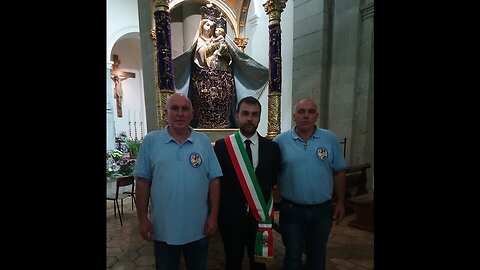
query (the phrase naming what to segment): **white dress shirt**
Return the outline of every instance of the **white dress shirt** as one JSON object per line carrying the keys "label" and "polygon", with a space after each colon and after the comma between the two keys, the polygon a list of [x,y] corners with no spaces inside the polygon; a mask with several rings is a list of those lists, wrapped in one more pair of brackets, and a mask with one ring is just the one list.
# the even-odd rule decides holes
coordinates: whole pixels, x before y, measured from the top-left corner
{"label": "white dress shirt", "polygon": [[244,147],[246,147],[245,142],[246,139],[248,139],[252,142],[250,146],[252,151],[252,159],[254,169],[256,169],[258,165],[258,148],[259,150],[258,142],[259,140],[257,132],[255,132],[255,134],[249,138],[245,137],[241,132],[239,132],[243,143],[244,143]]}

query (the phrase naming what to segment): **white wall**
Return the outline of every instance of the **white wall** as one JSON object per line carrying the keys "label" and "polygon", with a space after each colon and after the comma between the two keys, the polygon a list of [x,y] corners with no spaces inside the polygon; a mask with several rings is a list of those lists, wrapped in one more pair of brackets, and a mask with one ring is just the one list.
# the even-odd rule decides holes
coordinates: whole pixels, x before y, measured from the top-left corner
{"label": "white wall", "polygon": [[138,9],[137,0],[107,0],[107,48],[107,52],[106,58],[108,62],[111,59],[110,54],[113,47],[116,42],[123,36],[130,33],[139,33],[139,28]]}
{"label": "white wall", "polygon": [[[113,55],[118,55],[120,59],[120,70],[128,72],[135,73],[135,78],[129,78],[122,81],[123,97],[122,109],[123,113],[123,117],[118,117],[116,107],[116,100],[110,95],[113,95],[113,81],[110,79],[111,86],[111,90],[107,84],[107,103],[110,99],[112,111],[114,127],[107,128],[107,132],[114,130],[116,137],[122,131],[134,138],[140,139],[142,136],[142,127],[144,136],[146,132],[146,124],[141,56],[141,51],[139,37],[139,29],[137,0],[107,0],[107,41],[106,63],[111,62]],[[111,149],[112,142],[107,141],[107,149]],[[137,136],[135,136],[135,127],[134,122],[136,122]],[[107,134],[107,140],[111,140],[112,136]],[[111,76],[107,74],[108,78]],[[129,121],[131,122],[129,127]]]}

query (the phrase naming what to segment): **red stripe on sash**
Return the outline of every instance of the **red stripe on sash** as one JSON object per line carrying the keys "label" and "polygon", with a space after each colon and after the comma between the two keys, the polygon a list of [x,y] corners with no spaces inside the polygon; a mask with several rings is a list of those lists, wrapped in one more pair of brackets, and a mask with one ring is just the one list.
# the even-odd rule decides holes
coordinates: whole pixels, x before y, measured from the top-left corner
{"label": "red stripe on sash", "polygon": [[232,163],[237,174],[237,175],[240,179],[241,186],[243,190],[249,205],[252,209],[252,206],[256,208],[252,210],[252,214],[253,214],[256,220],[260,222],[261,218],[259,215],[252,197],[247,186],[246,185],[246,180],[240,167],[238,159],[237,159],[229,136],[228,135],[225,139],[228,152],[230,153],[230,156],[232,160]]}

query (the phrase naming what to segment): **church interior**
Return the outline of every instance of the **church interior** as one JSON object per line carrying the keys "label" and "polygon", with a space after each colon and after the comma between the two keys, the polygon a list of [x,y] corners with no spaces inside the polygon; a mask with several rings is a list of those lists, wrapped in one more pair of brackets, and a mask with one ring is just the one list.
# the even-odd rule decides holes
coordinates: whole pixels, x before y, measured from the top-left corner
{"label": "church interior", "polygon": [[[217,7],[225,18],[227,39],[236,44],[239,54],[264,67],[267,78],[261,88],[253,94],[263,104],[258,133],[271,139],[294,126],[292,115],[294,104],[302,98],[312,98],[318,106],[319,116],[315,126],[333,131],[338,137],[347,165],[348,214],[342,225],[332,230],[329,242],[327,269],[373,269],[373,235],[374,141],[374,0],[177,0],[107,0],[106,74],[106,152],[117,151],[134,160],[145,134],[162,128],[168,123],[164,111],[166,99],[176,91],[181,91],[181,59],[191,47],[198,29],[201,16],[201,7],[209,3]],[[127,198],[122,226],[113,212],[113,203],[107,201],[107,269],[153,269],[153,252],[150,244],[142,240],[135,228],[137,224],[134,207],[130,208],[130,202]],[[203,128],[199,123],[198,130],[207,134],[212,141],[233,133],[235,126]],[[214,251],[215,257],[209,262],[208,269],[222,269],[221,255]],[[158,10],[170,15],[167,26],[155,20]],[[114,184],[107,181],[107,194],[115,189]],[[214,248],[222,243],[217,236],[213,238],[221,243],[212,243]],[[248,91],[244,93],[237,92],[237,96],[250,95]],[[281,269],[275,264],[270,269]]]}

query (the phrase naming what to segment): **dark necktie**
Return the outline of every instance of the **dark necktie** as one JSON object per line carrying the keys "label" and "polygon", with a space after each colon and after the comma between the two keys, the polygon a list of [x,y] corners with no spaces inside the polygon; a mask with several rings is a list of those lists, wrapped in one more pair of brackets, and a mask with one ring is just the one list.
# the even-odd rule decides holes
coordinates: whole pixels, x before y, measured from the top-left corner
{"label": "dark necktie", "polygon": [[251,164],[253,168],[253,162],[252,153],[250,145],[252,143],[251,140],[247,139],[246,141],[245,139],[246,151],[248,156]]}

